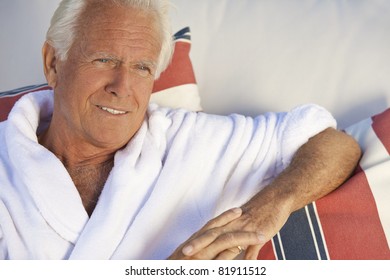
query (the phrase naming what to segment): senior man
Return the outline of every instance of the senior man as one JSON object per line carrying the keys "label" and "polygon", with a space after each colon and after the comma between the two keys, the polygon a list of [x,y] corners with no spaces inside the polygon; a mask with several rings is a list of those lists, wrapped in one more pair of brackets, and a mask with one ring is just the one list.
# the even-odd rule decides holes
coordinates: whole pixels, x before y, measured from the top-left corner
{"label": "senior man", "polygon": [[255,259],[261,246],[278,232],[292,212],[333,190],[348,178],[360,157],[360,149],[350,137],[334,129],[335,121],[324,109],[314,105],[301,106],[288,113],[271,113],[253,118],[237,115],[219,116],[161,108],[148,104],[154,81],[169,62],[172,46],[168,17],[169,2],[160,0],[63,0],[54,15],[42,51],[45,76],[53,91],[43,91],[25,96],[14,107],[7,121],[0,124],[0,138],[3,146],[0,150],[0,258],[21,259],[233,259],[244,249],[246,259]]}

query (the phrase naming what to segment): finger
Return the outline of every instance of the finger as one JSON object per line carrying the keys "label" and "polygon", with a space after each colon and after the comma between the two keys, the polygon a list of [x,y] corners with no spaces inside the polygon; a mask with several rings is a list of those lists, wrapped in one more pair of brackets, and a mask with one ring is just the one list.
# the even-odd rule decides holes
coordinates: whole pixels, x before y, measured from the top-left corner
{"label": "finger", "polygon": [[228,210],[223,213],[217,217],[211,220],[196,234],[192,238],[187,245],[183,246],[182,253],[185,255],[190,256],[195,254],[207,246],[217,238],[223,231],[218,228],[224,226],[232,221],[238,218],[243,214],[241,208],[234,208],[229,210]]}
{"label": "finger", "polygon": [[242,215],[242,209],[240,208],[233,208],[224,212],[208,222],[203,228],[204,229],[209,229],[223,226],[238,218]]}
{"label": "finger", "polygon": [[243,253],[242,249],[243,250],[246,250],[241,246],[236,246],[238,247],[230,248],[220,253],[215,259],[218,260],[231,260],[235,259]]}
{"label": "finger", "polygon": [[260,250],[263,246],[265,244],[259,244],[261,245],[257,245],[249,246],[245,252],[244,257],[245,260],[256,260],[258,256]]}
{"label": "finger", "polygon": [[204,232],[195,238],[189,241],[187,245],[183,247],[182,252],[183,254],[187,256],[191,256],[197,253],[208,246],[213,242],[222,234],[223,234],[223,229],[218,228],[214,228]]}
{"label": "finger", "polygon": [[[245,248],[249,246],[254,245],[260,244],[261,241],[256,233],[252,232],[230,232],[228,233],[224,233],[219,236],[207,247],[196,254],[196,258],[205,259],[209,259],[211,258],[216,259],[222,252],[221,258],[225,256],[231,256],[233,252],[232,248],[236,248],[239,246]],[[236,253],[235,251],[236,257],[241,251],[237,249]]]}
{"label": "finger", "polygon": [[259,244],[255,245],[249,246],[245,252],[244,259],[249,260],[256,260],[261,249],[265,244],[268,241],[263,234],[258,234],[259,240],[261,241]]}

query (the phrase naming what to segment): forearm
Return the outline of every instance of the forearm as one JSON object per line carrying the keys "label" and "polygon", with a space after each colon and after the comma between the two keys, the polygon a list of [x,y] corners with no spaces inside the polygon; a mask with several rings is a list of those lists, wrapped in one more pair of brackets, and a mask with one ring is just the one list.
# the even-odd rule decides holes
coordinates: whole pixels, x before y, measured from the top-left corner
{"label": "forearm", "polygon": [[264,202],[264,198],[282,202],[285,205],[279,206],[287,209],[290,213],[300,208],[313,201],[322,197],[335,189],[348,179],[354,170],[361,155],[360,148],[353,138],[342,132],[332,129],[327,129],[309,140],[306,144],[301,147],[294,156],[290,165],[268,186],[262,191],[251,199],[244,207],[244,211],[257,205]]}

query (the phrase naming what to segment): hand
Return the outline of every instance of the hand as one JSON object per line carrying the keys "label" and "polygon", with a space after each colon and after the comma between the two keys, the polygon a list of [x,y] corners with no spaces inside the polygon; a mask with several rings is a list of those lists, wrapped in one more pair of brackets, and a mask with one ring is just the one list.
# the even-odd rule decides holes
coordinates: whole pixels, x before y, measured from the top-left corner
{"label": "hand", "polygon": [[[213,229],[214,236],[215,240],[224,240],[223,236],[229,235],[233,242],[227,242],[220,247],[220,253],[216,259],[232,259],[236,257],[239,251],[237,245],[245,250],[243,258],[249,260],[256,260],[260,249],[283,227],[292,211],[292,196],[288,193],[280,193],[278,188],[271,184],[265,188],[240,208],[243,212],[238,216],[234,217],[225,217],[225,224],[222,220],[218,227]],[[198,254],[197,249],[190,252],[184,248],[183,253],[189,257],[194,257],[194,254]],[[198,236],[195,236],[195,239],[191,240],[189,244],[196,244],[202,242]],[[252,243],[252,240],[245,240],[246,236],[251,238],[257,237],[257,242]],[[217,218],[223,219],[226,212]],[[197,248],[202,248],[200,244]]]}
{"label": "hand", "polygon": [[236,208],[237,213],[232,213],[233,209],[228,211],[211,221],[185,243],[185,247],[181,246],[182,249],[181,254],[183,259],[235,259],[240,252],[238,246],[245,250],[245,252],[242,257],[248,260],[256,260],[259,252],[263,245],[273,237],[280,230],[287,220],[292,211],[293,196],[287,192],[280,192],[281,189],[272,184],[265,188],[240,208]]}
{"label": "hand", "polygon": [[219,216],[211,220],[203,227],[179,247],[175,251],[168,259],[206,259],[210,260],[213,259],[220,260],[225,259],[227,260],[236,258],[241,252],[240,248],[244,249],[250,246],[259,245],[263,243],[263,236],[259,237],[256,232],[246,231],[242,229],[233,230],[229,230],[229,225],[241,217],[242,213],[242,209],[238,208],[234,208],[223,213]]}
{"label": "hand", "polygon": [[263,246],[277,234],[286,222],[292,211],[292,203],[291,196],[286,193],[279,193],[274,186],[271,185],[266,187],[248,202],[242,206],[243,212],[241,216],[228,224],[225,230],[234,232],[240,230],[257,233],[262,242],[258,244],[248,246],[245,251],[242,257],[243,259],[252,260],[256,260],[260,250]]}

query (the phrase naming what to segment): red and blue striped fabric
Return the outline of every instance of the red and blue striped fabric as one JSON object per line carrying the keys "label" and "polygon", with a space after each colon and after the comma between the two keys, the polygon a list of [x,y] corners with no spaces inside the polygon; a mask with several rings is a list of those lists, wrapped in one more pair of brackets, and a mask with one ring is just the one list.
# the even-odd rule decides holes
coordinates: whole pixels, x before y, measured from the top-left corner
{"label": "red and blue striped fabric", "polygon": [[189,27],[186,27],[174,34],[175,50],[170,64],[166,70],[162,72],[160,77],[155,83],[153,88],[153,92],[158,92],[166,89],[171,88],[182,85],[189,84],[196,84],[195,74],[193,68],[191,60],[189,55],[191,47],[191,32]]}
{"label": "red and blue striped fabric", "polygon": [[6,120],[8,116],[8,115],[16,101],[25,94],[36,91],[51,89],[47,84],[41,84],[37,85],[32,85],[8,91],[2,92],[0,92],[0,122]]}
{"label": "red and blue striped fabric", "polygon": [[373,260],[390,260],[390,251],[389,247],[390,239],[390,108],[384,112],[347,128],[346,132],[354,137],[359,143],[363,151],[363,155],[354,175],[337,190],[313,203],[293,213],[285,225],[277,235],[263,247],[259,254],[258,259],[314,259]]}

